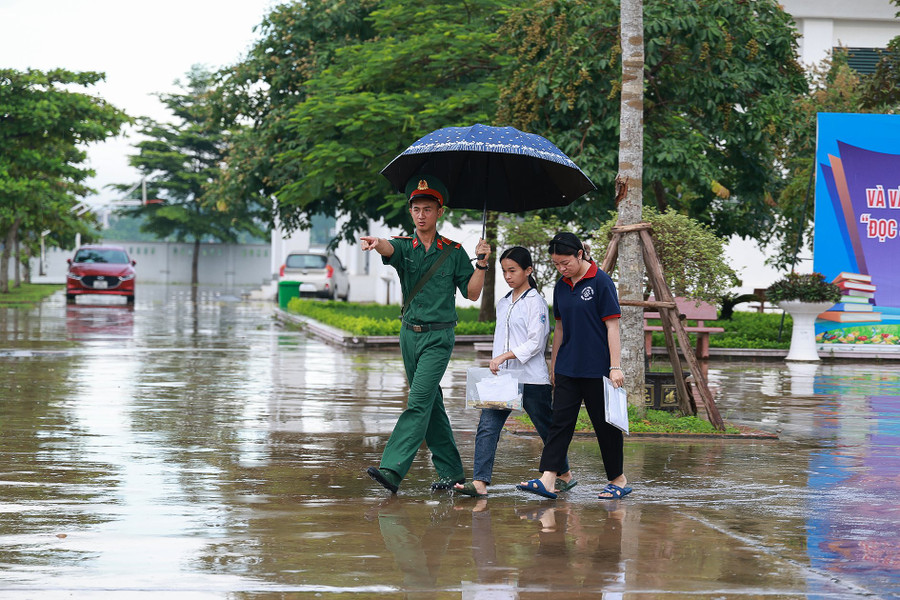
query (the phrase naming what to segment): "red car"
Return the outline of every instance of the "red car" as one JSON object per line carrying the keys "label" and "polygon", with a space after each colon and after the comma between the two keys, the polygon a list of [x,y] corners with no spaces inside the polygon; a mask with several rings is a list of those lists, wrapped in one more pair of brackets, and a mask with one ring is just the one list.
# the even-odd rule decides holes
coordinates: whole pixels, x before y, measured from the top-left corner
{"label": "red car", "polygon": [[128,303],[134,303],[135,278],[134,261],[130,259],[124,248],[116,246],[94,245],[84,245],[79,248],[73,258],[67,260],[69,265],[66,283],[66,298],[69,303],[74,302],[77,295],[87,294],[124,295]]}

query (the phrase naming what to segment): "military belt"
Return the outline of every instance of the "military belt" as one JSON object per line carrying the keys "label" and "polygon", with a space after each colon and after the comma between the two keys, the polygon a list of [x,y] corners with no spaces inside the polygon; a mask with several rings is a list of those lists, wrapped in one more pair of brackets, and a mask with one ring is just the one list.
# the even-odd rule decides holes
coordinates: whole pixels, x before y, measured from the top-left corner
{"label": "military belt", "polygon": [[403,320],[402,326],[414,332],[419,333],[423,332],[441,330],[455,327],[457,323],[456,321],[450,322],[440,322],[420,324],[413,324]]}

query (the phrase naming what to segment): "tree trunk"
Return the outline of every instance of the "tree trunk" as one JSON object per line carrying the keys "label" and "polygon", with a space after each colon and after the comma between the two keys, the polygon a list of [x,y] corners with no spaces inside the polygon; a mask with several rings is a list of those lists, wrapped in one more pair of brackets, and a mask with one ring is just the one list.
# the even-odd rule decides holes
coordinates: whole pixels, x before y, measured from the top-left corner
{"label": "tree trunk", "polygon": [[21,272],[21,263],[20,242],[16,230],[16,233],[13,241],[14,261],[14,288],[20,288],[22,283]]}
{"label": "tree trunk", "polygon": [[6,232],[5,241],[2,252],[0,255],[0,293],[9,293],[9,262],[11,254],[11,249],[19,226],[21,222],[21,217],[17,217]]}
{"label": "tree trunk", "polygon": [[491,245],[492,253],[489,259],[490,268],[485,274],[484,286],[482,290],[480,311],[478,320],[482,322],[487,322],[496,321],[495,283],[496,279],[496,272],[499,265],[497,253],[498,249],[497,241],[498,225],[496,212],[492,211],[487,213],[486,230],[486,239]]}
{"label": "tree trunk", "polygon": [[[644,50],[642,0],[621,0],[620,33],[622,53],[622,86],[620,110],[620,131],[619,170],[617,178],[618,221],[621,226],[640,222],[642,218]],[[622,349],[622,365],[624,370],[626,391],[630,403],[640,409],[644,409],[644,366],[643,311],[641,307],[623,306],[621,327]],[[642,300],[644,266],[639,237],[635,232],[624,235],[619,248],[618,271],[618,289],[620,300]]]}
{"label": "tree trunk", "polygon": [[31,260],[32,256],[31,251],[27,246],[22,252],[23,281],[24,283],[28,284],[32,284],[32,275]]}
{"label": "tree trunk", "polygon": [[192,262],[192,267],[191,284],[193,288],[197,288],[199,279],[198,276],[198,270],[200,250],[200,241],[199,237],[195,239],[194,244]]}

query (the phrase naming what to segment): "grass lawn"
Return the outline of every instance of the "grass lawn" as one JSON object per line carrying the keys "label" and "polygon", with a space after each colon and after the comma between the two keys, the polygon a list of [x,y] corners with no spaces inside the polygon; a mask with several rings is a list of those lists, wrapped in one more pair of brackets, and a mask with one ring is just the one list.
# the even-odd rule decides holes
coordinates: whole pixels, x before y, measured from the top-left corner
{"label": "grass lawn", "polygon": [[[679,416],[667,411],[648,409],[644,417],[638,417],[635,407],[629,405],[629,432],[634,433],[681,433],[704,434],[740,434],[739,429],[726,423],[726,430],[722,432],[715,429],[711,423],[699,417],[693,416]],[[576,426],[576,432],[590,432],[594,430],[585,409],[581,409]],[[534,427],[526,413],[513,417],[517,423],[529,428]]]}
{"label": "grass lawn", "polygon": [[11,306],[32,304],[37,303],[56,292],[63,289],[64,285],[52,284],[33,284],[23,283],[19,288],[13,287],[13,282],[9,283],[9,293],[0,293],[0,306]]}

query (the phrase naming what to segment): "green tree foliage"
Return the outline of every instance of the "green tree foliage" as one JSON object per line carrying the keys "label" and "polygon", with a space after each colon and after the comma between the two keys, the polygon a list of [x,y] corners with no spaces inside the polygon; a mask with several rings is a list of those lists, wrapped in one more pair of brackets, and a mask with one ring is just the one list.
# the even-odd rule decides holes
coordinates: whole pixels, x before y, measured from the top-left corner
{"label": "green tree foliage", "polygon": [[[367,16],[378,3],[374,0],[323,0],[309,3],[287,3],[276,6],[264,19],[258,28],[261,36],[243,61],[219,73],[214,101],[223,119],[231,123],[250,123],[231,136],[226,168],[218,182],[217,191],[222,199],[229,203],[238,203],[251,199],[260,204],[288,230],[309,227],[314,212],[292,205],[273,201],[279,191],[299,177],[296,165],[275,158],[296,147],[297,141],[287,128],[292,110],[309,96],[309,81],[331,65],[337,48],[370,40],[374,34]],[[334,216],[337,212],[326,206],[325,213]]]}
{"label": "green tree foliage", "polygon": [[[249,90],[256,81],[279,88],[269,98],[239,107],[237,112],[257,121],[256,130],[234,144],[255,145],[257,159],[247,159],[246,148],[236,150],[229,167],[240,170],[235,161],[246,160],[246,165],[269,162],[258,181],[246,179],[237,187],[275,195],[277,215],[286,230],[309,227],[311,215],[322,213],[344,217],[341,233],[346,240],[368,227],[368,218],[381,217],[388,225],[409,227],[405,201],[379,174],[380,169],[420,136],[440,127],[493,121],[499,71],[497,28],[503,23],[507,3],[496,0],[476,0],[471,2],[384,0],[378,3],[358,1],[299,4],[279,7],[264,23],[264,39],[228,79],[229,86],[242,80]],[[275,143],[265,147],[249,140],[256,136]],[[296,71],[285,75],[282,61],[292,62]],[[347,10],[340,18],[334,12]]]}
{"label": "green tree foliage", "polygon": [[[897,36],[890,41],[886,50],[881,55],[875,71],[872,76],[864,79],[863,106],[870,109],[880,109],[879,112],[888,112],[895,115],[900,108],[900,36]],[[894,5],[900,7],[900,0],[891,0]],[[900,19],[900,11],[895,15]]]}
{"label": "green tree foliage", "polygon": [[148,194],[163,201],[121,210],[124,214],[143,218],[141,231],[152,233],[159,239],[172,239],[180,242],[193,241],[192,285],[198,283],[199,246],[202,241],[236,242],[241,231],[263,236],[260,222],[264,216],[258,203],[221,203],[210,190],[220,173],[230,132],[211,107],[210,90],[213,75],[200,66],[195,66],[187,75],[187,81],[180,85],[184,93],[159,96],[178,121],[173,124],[155,122],[146,118],[142,123],[141,132],[147,138],[135,145],[140,152],[129,160],[147,179]]}
{"label": "green tree foliage", "polygon": [[50,230],[44,241],[50,246],[69,247],[77,234],[90,235],[92,222],[77,217],[73,210],[81,198],[91,191],[84,181],[95,173],[83,164],[87,155],[83,145],[116,135],[128,118],[123,112],[81,89],[90,87],[103,79],[103,74],[94,72],[48,71],[0,69],[0,234],[4,247],[0,262],[0,292],[8,292],[8,261],[11,249],[20,244],[24,245],[28,254],[35,254],[43,231]]}
{"label": "green tree foliage", "polygon": [[[651,224],[654,246],[662,264],[663,274],[671,292],[676,296],[716,303],[738,283],[736,273],[729,265],[725,256],[725,241],[707,226],[670,208],[661,214],[652,207],[644,207],[644,220]],[[611,228],[616,225],[617,217],[614,213],[600,228],[592,240],[596,247],[592,254],[602,260],[609,244]],[[646,287],[647,295],[651,290],[648,280]]]}
{"label": "green tree foliage", "polygon": [[845,55],[840,52],[810,69],[808,77],[809,86],[807,91],[798,96],[785,120],[791,124],[791,128],[779,150],[778,164],[782,166],[787,173],[785,185],[777,197],[774,217],[770,229],[757,237],[761,245],[773,250],[766,263],[781,269],[790,269],[794,264],[796,251],[811,243],[813,231],[812,227],[814,214],[811,183],[811,174],[814,167],[816,146],[817,114],[821,112],[871,112],[861,107],[863,91],[859,77],[847,64]]}
{"label": "green tree foliage", "polygon": [[[788,128],[784,120],[795,96],[805,90],[806,80],[795,58],[796,36],[789,16],[772,0],[752,2],[723,2],[716,0],[647,0],[644,5],[645,44],[644,177],[645,203],[664,211],[669,207],[712,226],[721,235],[760,236],[770,227],[775,210],[773,200],[782,185],[775,152]],[[549,137],[587,172],[601,190],[562,218],[568,221],[576,210],[582,223],[588,212],[599,220],[611,209],[618,143],[619,97],[621,82],[618,5],[614,0],[542,0],[515,13],[501,33],[510,44],[516,67],[502,90],[499,119]]]}
{"label": "green tree foliage", "polygon": [[[859,75],[848,66],[846,52],[839,51],[810,70],[808,91],[800,96],[793,106],[793,114],[785,120],[792,123],[792,129],[785,138],[786,142],[780,149],[782,153],[779,162],[788,171],[787,184],[777,198],[778,216],[769,232],[758,238],[763,246],[771,246],[775,251],[767,261],[770,265],[783,269],[790,269],[795,265],[797,251],[812,243],[813,227],[812,175],[815,164],[817,113],[822,112],[894,113],[900,108],[900,36],[896,36],[881,55],[873,75]],[[892,0],[895,5],[900,6],[900,0]]]}

